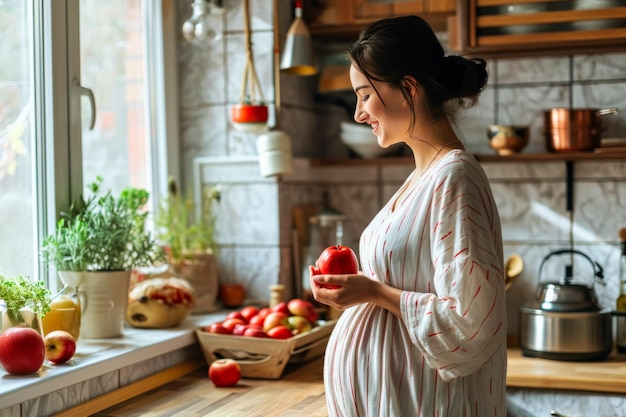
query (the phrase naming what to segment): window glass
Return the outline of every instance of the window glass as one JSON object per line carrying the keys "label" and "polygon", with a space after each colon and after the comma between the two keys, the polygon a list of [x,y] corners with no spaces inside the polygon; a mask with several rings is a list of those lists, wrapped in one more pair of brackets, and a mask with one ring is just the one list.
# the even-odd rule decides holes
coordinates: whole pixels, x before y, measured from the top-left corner
{"label": "window glass", "polygon": [[146,136],[145,75],[145,46],[144,9],[141,0],[80,0],[80,11],[81,85],[93,91],[96,103],[96,118],[94,128],[90,130],[92,112],[89,100],[84,96],[81,101],[82,128],[83,180],[86,186],[98,175],[104,178],[103,189],[113,188],[117,192],[128,186],[150,189],[148,170],[148,153]]}
{"label": "window glass", "polygon": [[33,66],[33,39],[32,10],[29,2],[21,0],[0,0],[0,191],[0,272],[9,276],[24,274],[33,277],[35,270],[35,223],[36,215],[33,203],[34,141],[35,136],[33,118],[34,118],[32,70]]}
{"label": "window glass", "polygon": [[[168,115],[164,111],[165,75],[162,36],[172,36],[171,15],[162,16],[162,1],[128,0],[0,0],[0,142],[0,272],[9,276],[23,274],[42,279],[38,242],[52,229],[59,210],[66,210],[71,198],[81,186],[80,178],[71,175],[74,168],[82,170],[83,191],[96,176],[104,177],[104,187],[117,193],[127,186],[146,188],[153,196],[153,189],[163,188],[166,181],[152,161],[163,160],[165,166],[171,165],[171,156],[164,153]],[[78,79],[77,56],[80,60],[81,83],[80,116],[74,107],[75,90],[71,80]],[[87,92],[95,97],[95,124],[91,127],[93,112]],[[74,132],[74,117],[81,117],[81,132]],[[47,61],[53,57],[68,65],[64,68]],[[166,17],[170,25],[165,30],[161,24]],[[148,120],[159,120],[149,128]],[[156,180],[164,182],[158,186],[151,182]],[[150,67],[145,63],[152,58]]]}

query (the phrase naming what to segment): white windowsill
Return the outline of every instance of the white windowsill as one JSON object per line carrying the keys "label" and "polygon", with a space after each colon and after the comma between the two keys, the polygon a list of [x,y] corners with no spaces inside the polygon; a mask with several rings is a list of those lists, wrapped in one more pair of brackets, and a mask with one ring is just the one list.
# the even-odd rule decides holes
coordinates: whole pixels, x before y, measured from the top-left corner
{"label": "white windowsill", "polygon": [[167,329],[142,329],[126,327],[122,337],[107,339],[79,339],[76,353],[72,360],[62,365],[52,365],[46,361],[38,373],[24,376],[10,375],[0,367],[0,410],[46,395],[64,388],[159,356],[197,343],[194,330],[198,327],[223,319],[228,311],[218,311],[214,313],[191,315],[178,327]]}

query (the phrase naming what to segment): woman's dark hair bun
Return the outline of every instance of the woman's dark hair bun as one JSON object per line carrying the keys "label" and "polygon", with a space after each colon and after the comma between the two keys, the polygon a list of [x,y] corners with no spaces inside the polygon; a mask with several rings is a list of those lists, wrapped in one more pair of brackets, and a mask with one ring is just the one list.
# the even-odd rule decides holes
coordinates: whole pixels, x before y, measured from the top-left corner
{"label": "woman's dark hair bun", "polygon": [[487,83],[488,75],[486,67],[486,60],[479,58],[470,59],[456,55],[449,55],[445,57],[440,74],[437,81],[448,89],[451,98],[472,98],[476,96],[483,90]]}

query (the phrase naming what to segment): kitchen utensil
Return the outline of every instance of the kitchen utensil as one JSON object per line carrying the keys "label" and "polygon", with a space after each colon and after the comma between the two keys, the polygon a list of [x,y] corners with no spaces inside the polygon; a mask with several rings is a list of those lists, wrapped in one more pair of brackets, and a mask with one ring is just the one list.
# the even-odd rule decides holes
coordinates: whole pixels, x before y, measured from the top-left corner
{"label": "kitchen utensil", "polygon": [[565,249],[553,252],[547,255],[540,264],[539,273],[540,283],[538,287],[535,300],[520,308],[520,347],[524,355],[549,359],[578,361],[603,359],[611,352],[613,344],[612,325],[612,314],[610,310],[604,309],[599,305],[593,286],[571,283],[572,277],[568,267],[564,279],[552,282],[541,282],[543,266],[548,259],[556,255],[569,254],[582,256],[590,262],[594,270],[594,281],[603,279],[603,269],[599,264],[580,251]]}
{"label": "kitchen utensil", "polygon": [[505,289],[508,289],[522,272],[524,267],[524,263],[522,257],[517,254],[511,254],[507,259],[505,266]]}
{"label": "kitchen utensil", "polygon": [[589,151],[601,147],[601,116],[608,115],[613,115],[618,113],[617,109],[613,108],[601,109],[578,109],[554,108],[544,112],[544,125],[546,137],[546,146],[549,152]]}

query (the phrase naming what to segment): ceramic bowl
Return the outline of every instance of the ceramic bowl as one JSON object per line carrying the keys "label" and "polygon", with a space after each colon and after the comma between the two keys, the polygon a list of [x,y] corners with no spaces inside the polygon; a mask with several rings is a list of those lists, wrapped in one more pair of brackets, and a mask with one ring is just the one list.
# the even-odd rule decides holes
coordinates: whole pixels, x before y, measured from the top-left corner
{"label": "ceramic bowl", "polygon": [[529,137],[529,126],[509,125],[490,125],[487,129],[487,138],[488,136],[490,146],[500,155],[510,155],[518,153],[528,145]]}
{"label": "ceramic bowl", "polygon": [[356,153],[363,158],[368,159],[379,157],[389,153],[395,150],[395,148],[383,148],[377,143],[377,138],[372,132],[371,128],[367,125],[363,125],[347,122],[342,122],[340,137],[343,143]]}

